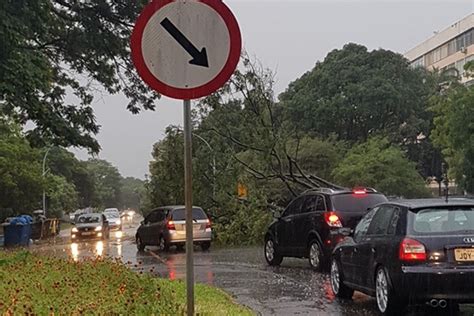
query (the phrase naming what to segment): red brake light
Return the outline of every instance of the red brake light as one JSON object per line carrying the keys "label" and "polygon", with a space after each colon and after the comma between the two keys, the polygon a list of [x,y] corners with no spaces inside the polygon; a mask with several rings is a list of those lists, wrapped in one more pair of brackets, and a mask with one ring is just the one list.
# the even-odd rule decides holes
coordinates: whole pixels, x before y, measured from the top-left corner
{"label": "red brake light", "polygon": [[210,219],[207,219],[206,225],[206,229],[211,229],[211,223]]}
{"label": "red brake light", "polygon": [[399,259],[402,261],[425,261],[427,258],[426,250],[424,245],[418,241],[409,238],[405,238],[400,244],[399,253]]}
{"label": "red brake light", "polygon": [[166,226],[168,230],[176,230],[176,229],[175,225],[173,221],[169,220],[168,222],[167,220]]}
{"label": "red brake light", "polygon": [[324,214],[325,220],[329,227],[342,227],[342,224],[338,215],[334,213],[336,212],[329,212]]}
{"label": "red brake light", "polygon": [[354,188],[353,190],[353,194],[358,195],[363,195],[367,194],[367,190],[364,188]]}

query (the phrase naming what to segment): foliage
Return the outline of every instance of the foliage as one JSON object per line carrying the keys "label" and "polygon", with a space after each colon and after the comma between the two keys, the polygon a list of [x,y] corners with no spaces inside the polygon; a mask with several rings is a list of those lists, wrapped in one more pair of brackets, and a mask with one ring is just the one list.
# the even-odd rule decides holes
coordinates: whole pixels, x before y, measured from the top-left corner
{"label": "foliage", "polygon": [[473,86],[466,86],[459,84],[454,84],[442,93],[431,98],[432,109],[435,114],[434,123],[435,127],[432,132],[431,137],[438,148],[440,148],[449,166],[450,175],[455,178],[457,183],[468,192],[474,192],[474,90]]}
{"label": "foliage", "polygon": [[68,182],[66,178],[59,176],[50,174],[46,178],[46,195],[48,199],[47,206],[47,215],[50,217],[61,217],[64,213],[69,213],[77,209],[78,205],[78,194],[75,187],[72,183]]}
{"label": "foliage", "polygon": [[369,52],[366,47],[355,44],[346,44],[343,48],[334,50],[328,54],[323,62],[318,62],[314,68],[289,85],[288,89],[280,95],[281,105],[284,111],[285,117],[293,122],[294,126],[303,131],[312,132],[324,138],[332,134],[337,135],[339,139],[346,140],[353,143],[366,140],[370,135],[382,132],[393,140],[400,140],[401,137],[415,139],[422,129],[416,126],[423,124],[423,117],[426,113],[424,101],[424,96],[429,92],[423,83],[423,71],[410,68],[407,60],[401,55],[386,50],[380,49]]}
{"label": "foliage", "polygon": [[[0,100],[0,113],[5,114],[23,124],[29,121],[34,122],[36,127],[29,134],[34,144],[43,145],[48,140],[63,147],[74,146],[84,147],[98,153],[100,146],[93,137],[99,130],[91,106],[94,93],[99,92],[98,86],[103,88],[108,94],[122,92],[131,100],[127,107],[135,114],[140,108],[153,109],[158,95],[150,90],[137,76],[130,58],[129,39],[134,22],[138,14],[148,2],[144,0],[136,1],[121,0],[111,1],[97,0],[87,1],[65,0],[4,0],[0,9]],[[65,99],[67,91],[74,93],[76,100],[68,104]]]}
{"label": "foliage", "polygon": [[88,171],[86,162],[80,161],[70,152],[60,147],[55,147],[51,148],[47,158],[46,164],[51,174],[62,176],[69,182],[74,185],[78,195],[77,199],[78,207],[83,208],[88,207],[93,205],[95,198],[94,176]]}
{"label": "foliage", "polygon": [[[25,252],[0,253],[0,277],[2,281],[0,285],[0,311],[1,315],[34,314],[42,315],[49,314],[66,314],[70,315],[89,314],[151,315],[184,315],[186,298],[185,285],[182,281],[172,281],[134,273],[118,261],[104,260],[99,259],[82,262],[75,262],[35,255]],[[251,311],[234,303],[230,297],[222,291],[209,286],[197,284],[195,288],[196,302],[196,313],[208,315],[252,315]]]}
{"label": "foliage", "polygon": [[[241,246],[258,244],[263,242],[266,230],[272,219],[272,214],[267,210],[266,200],[259,200],[253,197],[248,201],[242,201],[232,200],[222,208],[217,209],[219,216],[219,220],[213,227],[217,242],[226,245],[237,245]],[[222,211],[225,215],[219,214]]]}
{"label": "foliage", "polygon": [[[27,141],[21,137],[19,131],[15,125],[10,123],[0,122],[0,128],[3,131],[0,136],[0,221],[3,221],[4,217],[10,216],[22,212],[27,212],[39,208],[41,201],[41,196],[44,184],[41,172],[40,156],[38,152],[30,147]],[[7,209],[9,210],[7,215]]]}
{"label": "foliage", "polygon": [[86,163],[86,167],[93,179],[94,187],[94,196],[92,205],[99,208],[116,207],[120,207],[121,203],[120,199],[121,195],[122,178],[117,168],[107,161],[98,159],[89,159]]}
{"label": "foliage", "polygon": [[151,204],[155,206],[172,205],[177,205],[184,204],[184,162],[183,158],[184,142],[182,133],[177,127],[169,126],[166,130],[164,139],[153,146],[153,150],[152,155],[154,159],[150,164],[150,169],[151,177],[149,185],[149,191]]}
{"label": "foliage", "polygon": [[423,179],[416,170],[415,163],[408,160],[400,149],[392,144],[385,138],[373,137],[366,142],[358,145],[349,150],[346,156],[334,170],[333,175],[338,182],[349,187],[364,186],[373,187],[387,195],[396,196],[401,196],[407,198],[423,197],[427,196],[427,190],[425,187]]}
{"label": "foliage", "polygon": [[121,180],[121,206],[124,208],[131,208],[137,210],[139,210],[141,206],[141,201],[144,197],[145,193],[144,181],[136,178],[130,177],[126,177]]}

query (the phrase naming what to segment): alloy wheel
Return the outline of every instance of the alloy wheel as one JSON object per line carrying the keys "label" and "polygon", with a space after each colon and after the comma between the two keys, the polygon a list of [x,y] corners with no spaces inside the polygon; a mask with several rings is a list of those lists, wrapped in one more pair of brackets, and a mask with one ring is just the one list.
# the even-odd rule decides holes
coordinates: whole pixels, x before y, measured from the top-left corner
{"label": "alloy wheel", "polygon": [[274,244],[272,240],[270,239],[268,240],[267,241],[265,247],[265,254],[268,262],[272,262],[274,258],[274,252],[275,254],[274,248]]}
{"label": "alloy wheel", "polygon": [[377,273],[376,280],[376,297],[377,303],[379,310],[383,313],[387,310],[388,302],[388,281],[385,273],[383,269],[379,269]]}
{"label": "alloy wheel", "polygon": [[318,242],[313,242],[311,245],[309,256],[310,256],[310,262],[312,267],[318,268],[320,264],[320,249],[318,244],[316,243]]}
{"label": "alloy wheel", "polygon": [[331,283],[332,289],[335,294],[338,294],[340,289],[340,276],[337,262],[334,259],[331,266]]}

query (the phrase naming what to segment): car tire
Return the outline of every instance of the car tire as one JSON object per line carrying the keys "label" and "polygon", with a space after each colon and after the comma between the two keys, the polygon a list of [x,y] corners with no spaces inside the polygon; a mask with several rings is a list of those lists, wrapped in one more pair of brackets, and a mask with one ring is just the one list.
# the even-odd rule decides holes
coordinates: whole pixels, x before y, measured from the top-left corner
{"label": "car tire", "polygon": [[406,303],[395,295],[388,272],[383,266],[377,268],[375,275],[375,292],[377,308],[382,315],[391,316],[400,315],[406,307]]}
{"label": "car tire", "polygon": [[211,246],[211,242],[203,242],[201,245],[202,252],[203,251],[207,251],[209,250]]}
{"label": "car tire", "polygon": [[324,261],[324,257],[321,245],[320,244],[317,239],[314,239],[309,242],[308,249],[308,259],[310,267],[315,271],[320,272],[322,271],[325,263]]}
{"label": "car tire", "polygon": [[143,251],[144,251],[146,246],[143,242],[140,236],[137,236],[136,239],[136,243],[138,251],[142,252]]}
{"label": "car tire", "polygon": [[283,260],[283,256],[280,255],[275,245],[275,243],[272,237],[267,237],[265,240],[264,252],[265,258],[267,262],[270,266],[279,266]]}
{"label": "car tire", "polygon": [[167,252],[169,250],[170,246],[169,244],[163,236],[160,236],[159,242],[158,246],[159,244],[159,249],[162,251]]}
{"label": "car tire", "polygon": [[336,297],[344,299],[351,299],[354,293],[354,289],[347,287],[344,283],[344,277],[343,272],[339,263],[336,259],[333,259],[331,264],[330,279],[331,284],[331,288]]}

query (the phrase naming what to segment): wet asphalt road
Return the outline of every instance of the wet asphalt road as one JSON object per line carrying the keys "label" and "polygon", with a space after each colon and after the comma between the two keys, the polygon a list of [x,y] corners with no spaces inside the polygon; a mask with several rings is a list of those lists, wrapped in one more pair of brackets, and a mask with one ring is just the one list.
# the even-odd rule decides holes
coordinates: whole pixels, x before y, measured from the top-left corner
{"label": "wet asphalt road", "polygon": [[[316,315],[320,316],[333,315],[349,316],[378,315],[374,299],[357,292],[352,301],[342,301],[335,299],[331,291],[328,275],[311,271],[306,260],[298,259],[285,259],[280,267],[268,267],[264,261],[262,249],[257,247],[233,249],[215,248],[205,252],[195,247],[195,281],[220,287],[235,297],[236,301],[249,307],[262,315]],[[148,272],[158,276],[173,279],[185,279],[185,252],[172,249],[167,253],[163,253],[152,247],[143,252],[138,252],[134,243],[134,236],[139,219],[131,223],[125,224],[122,236],[112,233],[109,241],[93,241],[70,243],[69,230],[61,232],[61,236],[55,240],[45,243],[35,245],[31,248],[36,252],[63,257],[71,257],[75,260],[100,256],[119,257],[134,270]],[[462,306],[461,316],[474,316],[474,306]],[[416,310],[406,315],[433,315],[433,311],[429,310],[424,311]]]}

